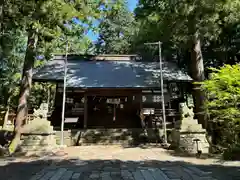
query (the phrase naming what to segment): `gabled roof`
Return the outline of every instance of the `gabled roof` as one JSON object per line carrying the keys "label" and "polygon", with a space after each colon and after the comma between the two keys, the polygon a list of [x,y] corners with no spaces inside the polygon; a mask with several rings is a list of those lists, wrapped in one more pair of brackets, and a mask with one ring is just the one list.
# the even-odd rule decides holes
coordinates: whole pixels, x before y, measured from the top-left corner
{"label": "gabled roof", "polygon": [[[78,87],[95,88],[100,87],[105,88],[122,87],[120,88],[153,87],[159,87],[160,73],[159,62],[141,62],[133,60],[115,60],[110,61],[109,59],[106,61],[103,60],[99,61],[89,61],[74,58],[74,59],[69,58],[67,66],[68,67],[67,76],[67,87]],[[64,60],[58,57],[54,60],[50,61],[41,68],[36,70],[33,77],[34,81],[63,81],[64,73]],[[163,77],[165,81],[191,81],[192,79],[185,73],[178,68],[175,64],[167,62],[163,62]]]}

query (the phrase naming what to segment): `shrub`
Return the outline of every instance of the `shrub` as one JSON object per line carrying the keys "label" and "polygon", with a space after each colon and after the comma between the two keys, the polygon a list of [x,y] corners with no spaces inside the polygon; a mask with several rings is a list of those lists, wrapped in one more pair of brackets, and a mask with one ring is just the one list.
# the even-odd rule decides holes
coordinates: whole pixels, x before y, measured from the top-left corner
{"label": "shrub", "polygon": [[225,65],[219,69],[211,68],[212,72],[209,79],[205,81],[202,85],[202,89],[204,90],[206,96],[205,103],[205,109],[209,118],[210,123],[218,124],[218,139],[217,144],[225,149],[225,157],[231,152],[235,152],[237,149],[240,152],[240,118],[240,64],[232,65]]}

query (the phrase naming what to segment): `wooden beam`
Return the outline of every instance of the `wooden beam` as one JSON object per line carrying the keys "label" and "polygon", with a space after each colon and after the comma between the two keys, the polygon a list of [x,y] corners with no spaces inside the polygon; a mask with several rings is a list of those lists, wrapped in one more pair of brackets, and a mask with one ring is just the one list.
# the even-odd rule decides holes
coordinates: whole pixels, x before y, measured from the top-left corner
{"label": "wooden beam", "polygon": [[139,98],[139,100],[140,112],[142,108],[143,108],[142,97],[142,92],[140,92],[138,96]]}
{"label": "wooden beam", "polygon": [[141,90],[142,89],[124,89],[108,88],[92,88],[94,89],[90,89],[86,92],[88,96],[123,96],[134,95],[138,94]]}
{"label": "wooden beam", "polygon": [[88,99],[86,93],[84,96],[84,129],[88,128],[87,127],[88,112]]}

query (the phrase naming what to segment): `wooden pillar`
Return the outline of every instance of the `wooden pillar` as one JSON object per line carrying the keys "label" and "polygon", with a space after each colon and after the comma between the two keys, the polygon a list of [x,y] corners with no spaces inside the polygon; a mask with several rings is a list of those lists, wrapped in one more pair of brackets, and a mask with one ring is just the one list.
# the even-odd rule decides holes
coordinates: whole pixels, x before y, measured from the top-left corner
{"label": "wooden pillar", "polygon": [[138,115],[140,118],[142,128],[145,128],[145,124],[144,119],[145,121],[145,115],[143,115],[142,111],[143,107],[142,98],[142,91],[138,94],[137,99],[138,97],[139,108]]}
{"label": "wooden pillar", "polygon": [[87,127],[87,123],[88,113],[88,99],[86,93],[84,96],[84,129],[88,128]]}
{"label": "wooden pillar", "polygon": [[142,107],[143,109],[142,100],[142,92],[140,92],[139,95],[139,100],[140,110],[141,112]]}
{"label": "wooden pillar", "polygon": [[59,85],[60,84],[56,83],[55,93],[54,91],[55,95],[54,93],[54,110],[56,107],[57,101],[59,94],[58,90],[59,86]]}
{"label": "wooden pillar", "polygon": [[113,121],[116,121],[116,104],[113,104]]}

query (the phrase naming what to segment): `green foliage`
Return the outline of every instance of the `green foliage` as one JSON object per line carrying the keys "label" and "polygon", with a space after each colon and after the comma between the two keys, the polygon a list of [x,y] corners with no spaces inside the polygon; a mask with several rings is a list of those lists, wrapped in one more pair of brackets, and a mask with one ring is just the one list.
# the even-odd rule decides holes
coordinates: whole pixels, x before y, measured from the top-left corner
{"label": "green foliage", "polygon": [[[191,1],[187,0],[175,1],[164,0],[160,1],[154,0],[140,0],[137,8],[135,11],[137,20],[140,24],[138,35],[134,47],[139,52],[146,52],[146,47],[142,47],[145,42],[152,42],[161,41],[163,44],[162,52],[165,60],[170,61],[174,61],[188,70],[190,75],[194,81],[203,81],[207,75],[204,70],[204,66],[218,66],[230,61],[232,65],[236,60],[236,54],[240,52],[235,48],[231,48],[238,44],[236,41],[239,41],[239,34],[236,30],[236,26],[240,21],[240,17],[239,13],[240,8],[240,4],[239,0],[207,0]],[[204,96],[198,88],[193,88],[193,94],[195,101],[195,110],[196,116],[201,124],[202,124],[205,129],[205,121],[202,108]],[[225,35],[229,30],[231,35]],[[154,56],[158,53],[155,49]]]}
{"label": "green foliage", "polygon": [[38,83],[36,82],[32,88],[30,97],[29,98],[29,109],[33,110],[34,108],[37,109],[38,109],[41,103],[48,103],[49,107],[49,111],[53,110],[53,108],[55,97],[56,85],[51,83]]}
{"label": "green foliage", "polygon": [[[89,30],[87,28],[82,26],[79,22],[73,21],[71,21],[68,23],[70,30],[65,36],[65,40],[67,38],[69,45],[68,53],[73,54],[85,54],[89,53],[90,48],[93,44],[89,38],[85,35],[85,32]],[[53,52],[56,54],[65,54],[66,48],[66,43],[59,39],[57,39],[51,42],[53,48],[52,52]]]}
{"label": "green foliage", "polygon": [[[11,98],[13,108],[16,108],[18,102],[15,95],[19,92],[18,86],[21,81],[22,70],[27,44],[29,31],[37,34],[38,37],[37,46],[33,53],[35,59],[39,54],[43,59],[34,62],[35,67],[43,64],[47,60],[51,59],[53,53],[65,53],[65,42],[67,38],[70,42],[71,46],[69,53],[82,53],[86,52],[91,43],[85,36],[85,32],[92,27],[92,22],[97,18],[101,17],[102,13],[99,7],[105,5],[105,2],[100,0],[90,0],[82,2],[81,0],[75,1],[73,2],[60,0],[32,1],[9,0],[2,3],[0,3],[1,22],[0,23],[1,30],[0,37],[0,79],[1,83],[0,88],[0,104],[4,104],[5,107],[10,96],[15,96]],[[73,18],[77,19],[80,23],[79,24],[73,23]]]}
{"label": "green foliage", "polygon": [[148,23],[152,25],[156,24],[155,27],[161,29],[160,34],[166,36],[161,39],[169,38],[169,37],[173,38],[177,41],[182,42],[187,41],[193,33],[197,32],[200,36],[205,38],[212,39],[217,38],[221,30],[220,26],[223,24],[227,24],[239,21],[239,13],[237,13],[240,8],[240,3],[236,0],[229,1],[217,0],[212,0],[190,1],[186,0],[178,1],[172,1],[162,0],[164,1],[148,0],[149,1],[141,0],[136,10],[137,18],[143,20]]}
{"label": "green foliage", "polygon": [[[223,65],[223,62],[236,62],[236,55],[240,53],[236,48],[239,43],[239,30],[238,25],[240,21],[239,11],[240,9],[240,4],[238,0],[229,0],[225,1],[221,0],[213,0],[189,1],[185,0],[179,1],[172,1],[164,0],[160,1],[154,0],[140,0],[138,6],[135,10],[136,15],[136,19],[140,25],[134,39],[134,49],[139,52],[146,52],[146,47],[142,46],[144,42],[154,42],[159,41],[163,42],[163,54],[167,60],[173,60],[177,61],[182,65],[188,65],[190,60],[189,51],[188,50],[191,46],[190,40],[194,34],[198,35],[201,41],[202,51],[205,62],[203,63],[208,66],[214,66]],[[153,53],[157,53],[156,49]]]}
{"label": "green foliage", "polygon": [[205,92],[206,95],[205,108],[208,113],[210,121],[215,124],[218,124],[218,129],[220,133],[220,137],[218,137],[218,145],[228,149],[225,153],[226,157],[231,151],[235,151],[236,149],[240,150],[239,146],[240,144],[240,109],[239,111],[240,103],[240,65],[238,64],[233,66],[229,65],[225,65],[219,69],[210,69],[213,71],[211,75],[209,80],[207,80],[203,83],[202,88]]}
{"label": "green foliage", "polygon": [[32,86],[32,71],[35,65],[42,64],[35,60],[42,54],[43,59],[51,58],[51,53],[54,48],[55,43],[51,42],[56,42],[62,38],[66,41],[70,31],[71,33],[71,25],[69,28],[69,23],[74,18],[76,18],[83,23],[91,24],[93,20],[101,15],[101,11],[100,7],[105,5],[103,0],[89,0],[85,1],[79,0],[74,1],[56,0],[46,0],[42,1],[28,0],[8,0],[7,3],[1,4],[0,3],[1,17],[4,17],[4,22],[0,21],[1,25],[7,23],[16,26],[11,29],[18,28],[27,33],[27,43],[22,74],[22,79],[20,85],[20,94],[17,113],[15,123],[15,135],[9,147],[10,153],[13,153],[16,149],[20,142],[21,130],[22,126],[24,123],[23,121],[26,117],[26,113],[28,110],[27,102]]}
{"label": "green foliage", "polygon": [[[51,58],[52,52],[59,52],[59,46],[61,49],[60,53],[64,49],[62,45],[66,40],[66,36],[71,40],[73,46],[70,52],[75,53],[77,48],[85,49],[89,42],[84,36],[85,32],[92,28],[93,21],[98,18],[102,17],[102,12],[100,8],[105,6],[105,2],[101,0],[88,0],[84,2],[80,0],[74,1],[52,0],[40,1],[35,1],[31,0],[29,1],[9,0],[4,5],[3,11],[4,17],[4,23],[9,23],[11,19],[11,26],[12,30],[16,28],[20,28],[27,32],[33,32],[38,35],[38,39],[37,50],[36,54],[44,55],[45,60]],[[82,23],[76,24],[75,25],[72,21],[73,17]]]}
{"label": "green foliage", "polygon": [[229,121],[229,123],[236,121],[240,121],[240,113],[239,109],[240,101],[240,66],[238,63],[237,65],[229,66],[231,65],[226,65],[219,69],[212,69],[210,70],[214,71],[211,75],[210,79],[205,81],[203,85],[203,88],[206,92],[207,97],[206,106],[213,117],[213,120],[217,120]]}
{"label": "green foliage", "polygon": [[240,144],[234,144],[234,145],[224,151],[223,156],[224,159],[229,160],[240,160]]}
{"label": "green foliage", "polygon": [[128,10],[126,1],[124,0],[117,0],[115,1],[111,0],[108,5],[105,16],[103,18],[100,22],[99,27],[99,36],[98,41],[96,45],[97,51],[97,53],[114,54],[124,54],[129,53],[130,50],[130,46],[132,39],[131,40],[134,30],[134,17],[132,13]]}
{"label": "green foliage", "polygon": [[0,83],[1,81],[0,88],[0,104],[3,104],[6,108],[6,105],[10,105],[11,109],[15,107],[13,105],[11,108],[12,102],[16,100],[18,88],[17,87],[21,78],[21,74],[24,57],[24,53],[26,45],[26,37],[24,32],[19,29],[14,29],[13,31],[9,25],[11,24],[5,24],[4,29],[3,27],[4,31],[0,34],[0,40],[1,44],[0,49]]}

